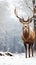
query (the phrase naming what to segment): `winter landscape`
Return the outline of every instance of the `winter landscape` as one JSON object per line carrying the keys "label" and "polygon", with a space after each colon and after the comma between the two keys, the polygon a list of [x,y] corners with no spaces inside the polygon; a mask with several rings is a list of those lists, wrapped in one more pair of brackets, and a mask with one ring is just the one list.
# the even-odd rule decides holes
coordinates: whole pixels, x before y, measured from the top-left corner
{"label": "winter landscape", "polygon": [[[33,57],[32,56],[30,58],[28,57],[28,58],[25,58],[25,47],[24,47],[22,39],[21,39],[21,28],[22,28],[22,24],[19,22],[18,18],[15,15],[14,13],[15,6],[17,8],[17,12],[18,12],[19,17],[21,17],[22,18],[23,17],[24,19],[27,20],[28,17],[29,16],[30,19],[33,16],[33,12],[31,10],[33,10],[33,3],[32,3],[32,0],[0,0],[0,53],[4,54],[3,56],[0,56],[0,65],[36,65],[36,52],[34,52],[34,56]],[[30,28],[33,28],[34,29],[34,22],[32,21],[29,26],[30,26]],[[8,56],[4,53],[9,52],[12,53],[12,56]],[[28,3],[28,5],[30,8],[27,7],[26,2]],[[36,0],[35,0],[36,1]],[[31,9],[30,9],[31,8]]]}
{"label": "winter landscape", "polygon": [[11,56],[0,56],[0,65],[19,65],[17,64],[22,65],[36,65],[36,55],[33,56],[35,57],[27,58],[26,60],[25,55],[26,54],[22,53],[20,54],[13,54],[13,56],[9,57]]}
{"label": "winter landscape", "polygon": [[[5,52],[5,51],[13,52],[14,54],[15,52],[24,52],[24,46],[21,38],[21,28],[22,28],[22,24],[19,22],[18,18],[15,15],[14,13],[15,6],[17,8],[18,11],[18,14],[21,17],[23,16],[25,20],[28,18],[28,16],[31,17],[33,16],[33,12],[26,6],[25,0],[0,0],[0,52],[1,50]],[[33,9],[32,1],[30,0],[28,4],[28,0],[27,0],[28,6],[30,6]],[[34,28],[34,25],[33,22],[32,23],[30,23],[30,27]],[[19,11],[21,12],[19,13]],[[28,10],[26,11],[26,10]],[[30,13],[32,13],[30,14]],[[19,3],[19,4],[18,4]],[[23,7],[24,7],[24,8]],[[26,9],[27,8],[27,9]],[[25,10],[25,11],[24,10]],[[29,12],[28,12],[29,11]],[[23,12],[23,13],[22,12]]]}

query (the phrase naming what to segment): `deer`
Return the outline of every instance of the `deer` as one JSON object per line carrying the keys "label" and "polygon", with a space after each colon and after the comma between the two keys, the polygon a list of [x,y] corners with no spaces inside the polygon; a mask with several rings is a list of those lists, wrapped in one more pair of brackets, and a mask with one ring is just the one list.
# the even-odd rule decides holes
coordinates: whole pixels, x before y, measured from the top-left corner
{"label": "deer", "polygon": [[25,47],[25,56],[27,59],[27,45],[28,43],[28,48],[29,58],[30,56],[30,50],[31,48],[32,55],[33,57],[33,46],[35,38],[35,33],[34,29],[31,29],[29,25],[32,21],[32,16],[31,18],[27,17],[29,18],[25,21],[23,17],[21,18],[19,17],[17,13],[16,9],[15,7],[14,12],[15,16],[19,19],[20,23],[22,23],[23,24],[21,33],[21,37],[23,41],[23,43]]}

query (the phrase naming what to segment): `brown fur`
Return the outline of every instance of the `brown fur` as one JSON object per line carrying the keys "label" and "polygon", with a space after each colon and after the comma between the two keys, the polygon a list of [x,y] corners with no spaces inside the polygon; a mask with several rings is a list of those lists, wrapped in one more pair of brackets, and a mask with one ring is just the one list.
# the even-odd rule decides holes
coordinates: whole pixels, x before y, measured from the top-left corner
{"label": "brown fur", "polygon": [[21,35],[22,39],[26,44],[28,42],[29,45],[29,41],[31,43],[33,43],[35,39],[35,34],[34,30],[29,29],[29,33],[28,38],[24,33],[22,28],[22,32]]}
{"label": "brown fur", "polygon": [[35,32],[32,28],[32,31],[29,26],[29,24],[32,20],[33,17],[29,18],[29,16],[26,22],[23,17],[21,18],[19,17],[16,11],[16,7],[14,11],[14,12],[16,16],[19,20],[24,26],[22,28],[21,36],[25,47],[26,53],[26,58],[27,56],[27,43],[28,45],[29,56],[30,58],[30,48],[32,48],[32,57],[33,55],[33,45],[35,38]]}
{"label": "brown fur", "polygon": [[26,53],[26,59],[27,57],[27,45],[28,43],[28,48],[29,56],[30,58],[30,47],[32,51],[32,57],[33,55],[33,46],[35,38],[35,31],[32,29],[31,31],[30,27],[28,32],[29,32],[28,36],[27,34],[25,35],[23,30],[25,29],[23,27],[22,30],[21,36],[25,47]]}

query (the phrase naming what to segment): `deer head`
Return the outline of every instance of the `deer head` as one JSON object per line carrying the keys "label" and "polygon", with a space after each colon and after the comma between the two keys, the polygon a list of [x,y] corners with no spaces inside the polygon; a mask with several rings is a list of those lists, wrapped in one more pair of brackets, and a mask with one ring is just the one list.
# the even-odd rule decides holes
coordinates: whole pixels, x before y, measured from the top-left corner
{"label": "deer head", "polygon": [[29,32],[29,22],[30,24],[32,20],[32,16],[30,19],[29,16],[26,22],[23,17],[21,18],[19,17],[16,11],[16,7],[14,10],[14,12],[16,16],[23,25],[22,29],[24,33],[24,35],[26,35],[27,36]]}

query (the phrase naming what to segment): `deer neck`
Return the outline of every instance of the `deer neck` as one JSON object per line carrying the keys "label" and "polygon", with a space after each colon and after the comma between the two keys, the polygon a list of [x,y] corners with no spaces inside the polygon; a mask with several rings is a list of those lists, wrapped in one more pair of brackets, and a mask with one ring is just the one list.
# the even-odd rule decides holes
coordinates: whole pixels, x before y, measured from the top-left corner
{"label": "deer neck", "polygon": [[24,37],[26,40],[29,36],[29,29],[27,34],[27,32],[25,33],[23,32]]}

